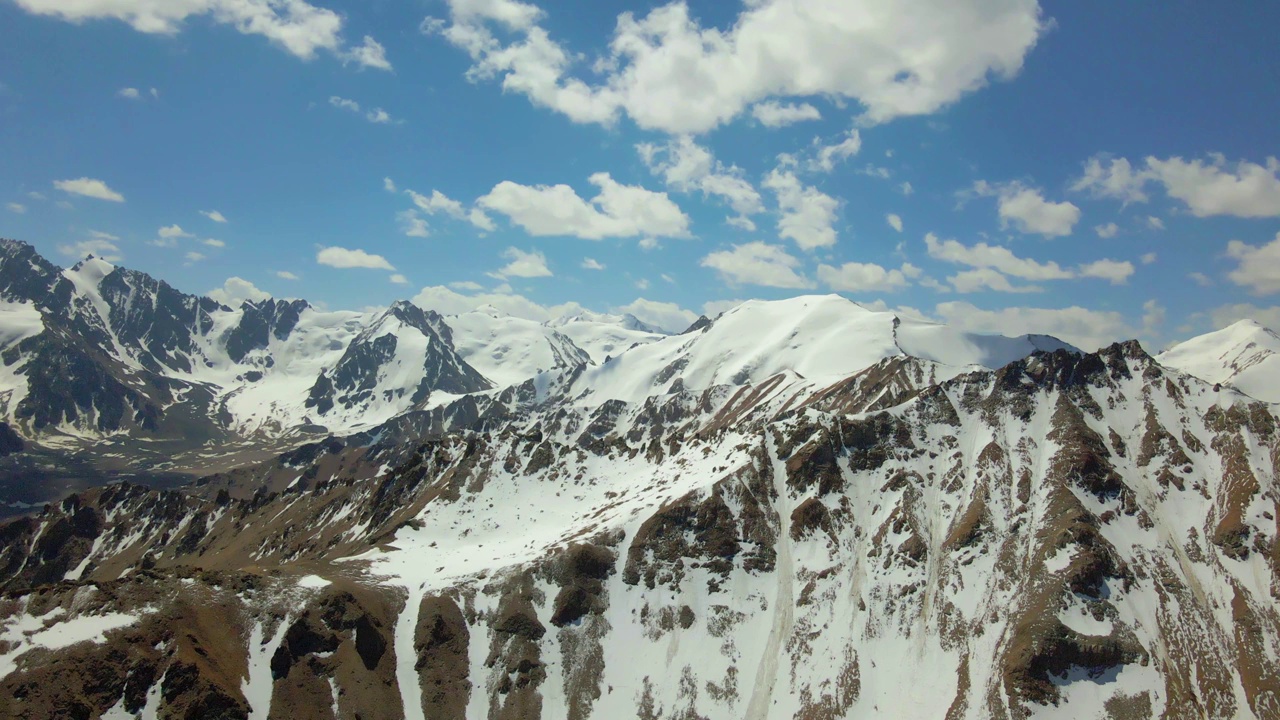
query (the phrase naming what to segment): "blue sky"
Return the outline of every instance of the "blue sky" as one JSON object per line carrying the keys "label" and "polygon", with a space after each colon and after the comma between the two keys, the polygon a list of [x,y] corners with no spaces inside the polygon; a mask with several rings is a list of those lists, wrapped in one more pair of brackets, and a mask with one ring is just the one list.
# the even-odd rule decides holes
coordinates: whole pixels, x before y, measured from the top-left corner
{"label": "blue sky", "polygon": [[760,0],[750,3],[518,2],[514,0],[0,0],[0,235],[23,239],[64,265],[91,251],[166,279],[178,288],[232,299],[264,292],[345,308],[375,307],[405,297],[450,313],[490,302],[519,315],[548,318],[573,302],[600,311],[626,310],[672,329],[736,300],[829,292],[982,331],[1053,333],[1086,346],[1135,335],[1155,347],[1250,316],[1280,326],[1280,77],[1274,34],[1280,11],[1274,3],[1133,3],[1012,0]]}

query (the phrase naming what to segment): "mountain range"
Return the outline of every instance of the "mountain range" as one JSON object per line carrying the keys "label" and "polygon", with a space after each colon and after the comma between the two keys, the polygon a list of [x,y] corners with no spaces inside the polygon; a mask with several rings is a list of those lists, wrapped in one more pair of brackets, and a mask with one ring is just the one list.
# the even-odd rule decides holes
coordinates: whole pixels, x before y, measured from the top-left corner
{"label": "mountain range", "polygon": [[232,308],[94,258],[62,271],[21,242],[0,242],[0,496],[18,517],[0,527],[0,714],[9,717],[160,718],[943,718],[1280,718],[1280,436],[1275,333],[1248,321],[1151,355],[1135,340],[1087,353],[1049,336],[989,337],[868,308],[833,295],[747,303],[672,335],[628,317],[580,313],[539,324],[488,308],[449,317],[403,302],[365,313],[322,311],[301,300],[264,299]]}

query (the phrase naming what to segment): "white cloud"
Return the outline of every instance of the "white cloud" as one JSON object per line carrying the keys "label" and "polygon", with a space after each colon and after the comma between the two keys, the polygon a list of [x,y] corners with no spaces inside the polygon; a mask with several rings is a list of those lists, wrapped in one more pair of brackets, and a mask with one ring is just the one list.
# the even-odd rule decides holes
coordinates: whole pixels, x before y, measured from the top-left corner
{"label": "white cloud", "polygon": [[160,95],[160,91],[156,88],[152,87],[149,91],[153,99],[159,99]]}
{"label": "white cloud", "polygon": [[809,163],[810,170],[821,172],[829,172],[833,171],[837,162],[845,160],[856,155],[861,151],[862,142],[858,129],[853,129],[839,142],[829,145],[820,145],[815,159]]}
{"label": "white cloud", "polygon": [[27,197],[33,200],[42,201],[48,199],[42,193],[35,191],[31,191],[27,193]]}
{"label": "white cloud", "polygon": [[1280,217],[1280,160],[1269,156],[1263,165],[1243,160],[1232,164],[1221,153],[1210,153],[1207,160],[1173,157],[1163,160],[1148,156],[1138,170],[1126,158],[1112,159],[1101,156],[1090,159],[1085,166],[1084,176],[1073,185],[1074,190],[1090,191],[1095,197],[1107,197],[1130,202],[1146,202],[1145,186],[1152,182],[1161,185],[1169,196],[1184,203],[1194,216],[1203,217],[1224,215],[1245,218]]}
{"label": "white cloud", "polygon": [[1280,232],[1275,239],[1263,246],[1254,246],[1235,240],[1228,243],[1226,256],[1238,261],[1238,267],[1227,275],[1235,285],[1249,288],[1251,292],[1257,295],[1265,295],[1280,292]]}
{"label": "white cloud", "polygon": [[398,213],[397,218],[400,224],[402,233],[409,237],[426,238],[430,236],[429,226],[425,219],[420,216],[416,210],[409,209]]}
{"label": "white cloud", "polygon": [[671,284],[675,284],[676,280],[671,276],[665,273],[660,275],[660,278],[665,282]]}
{"label": "white cloud", "polygon": [[770,128],[777,128],[805,121],[818,120],[822,117],[818,109],[809,103],[780,103],[776,101],[768,101],[754,105],[751,110],[752,116],[763,125]]}
{"label": "white cloud", "polygon": [[725,281],[731,284],[751,284],[769,287],[805,289],[814,287],[812,282],[796,272],[801,262],[786,252],[781,246],[769,245],[759,241],[733,246],[732,250],[713,252],[702,259],[700,265],[717,271]]}
{"label": "white cloud", "polygon": [[512,316],[542,322],[561,316],[570,310],[581,307],[575,303],[559,306],[545,307],[520,295],[513,294],[507,286],[490,292],[480,292],[481,288],[474,283],[456,283],[452,286],[465,292],[460,292],[449,287],[437,286],[424,287],[412,300],[415,305],[446,315],[456,315],[472,311],[489,304]]}
{"label": "white cloud", "polygon": [[84,177],[76,179],[55,181],[53,184],[55,188],[64,192],[91,198],[114,202],[125,202],[124,196],[113,190],[104,181]]}
{"label": "white cloud", "polygon": [[834,225],[839,204],[836,199],[819,191],[816,187],[803,185],[794,173],[773,169],[762,184],[776,194],[781,213],[778,225],[779,237],[793,240],[801,249],[808,250],[834,245],[838,239]]}
{"label": "white cloud", "polygon": [[[397,124],[401,122],[391,117],[383,108],[372,108],[363,115],[370,122],[376,124]],[[334,107],[356,113],[361,113],[361,106],[357,101],[337,96],[330,96],[329,103]],[[384,186],[391,181],[387,177],[384,181]]]}
{"label": "white cloud", "polygon": [[733,299],[729,300],[709,301],[702,306],[703,314],[710,318],[716,318],[721,314],[738,306],[748,301],[741,299]]}
{"label": "white cloud", "polygon": [[[903,271],[898,269],[888,270],[880,265],[851,262],[837,267],[824,264],[818,266],[817,277],[831,290],[841,292],[892,292],[908,287],[910,283]],[[915,272],[914,268],[909,267],[908,272]]]}
{"label": "white cloud", "polygon": [[1145,265],[1149,265],[1155,263],[1157,260],[1157,253],[1153,252],[1148,252],[1150,253],[1143,254],[1140,259],[1141,263]]}
{"label": "white cloud", "polygon": [[374,108],[367,113],[366,117],[371,123],[380,124],[389,124],[393,122],[393,118],[384,110],[381,108]]}
{"label": "white cloud", "polygon": [[228,222],[227,218],[219,211],[213,210],[215,211],[200,211],[200,213],[212,221],[216,223],[224,224]]}
{"label": "white cloud", "polygon": [[1052,202],[1045,199],[1040,191],[1017,182],[995,184],[979,181],[973,189],[977,195],[998,197],[998,214],[1004,227],[1012,226],[1023,234],[1038,234],[1048,237],[1070,236],[1081,215],[1080,208],[1069,202]]}
{"label": "white cloud", "polygon": [[739,215],[729,220],[731,224],[753,231],[755,227],[749,216],[763,212],[764,208],[760,194],[743,176],[743,172],[735,166],[725,166],[714,158],[710,151],[696,143],[691,137],[685,136],[671,140],[662,146],[646,143],[636,147],[650,171],[662,177],[667,185],[680,192],[688,193],[697,191],[723,199]]}
{"label": "white cloud", "polygon": [[895,231],[900,233],[903,232],[903,222],[900,216],[893,214],[886,215],[886,220],[890,227],[892,227]]}
{"label": "white cloud", "polygon": [[131,87],[121,88],[116,94],[119,97],[133,100],[137,100],[141,98],[141,94],[138,89]]}
{"label": "white cloud", "polygon": [[483,286],[478,283],[471,281],[457,281],[449,284],[449,287],[458,290],[466,292],[477,292],[483,289]]}
{"label": "white cloud", "polygon": [[1153,178],[1163,184],[1169,196],[1184,202],[1196,217],[1224,215],[1246,218],[1280,217],[1280,161],[1273,157],[1266,159],[1266,166],[1242,161],[1231,167],[1224,156],[1213,153],[1208,164],[1200,160],[1188,161],[1175,157],[1163,161],[1148,157],[1147,164]]}
{"label": "white cloud", "polygon": [[641,187],[618,184],[608,173],[595,173],[588,181],[600,188],[600,193],[589,201],[583,199],[568,185],[542,186],[527,186],[508,181],[500,183],[488,194],[477,200],[478,205],[502,214],[533,236],[569,236],[593,240],[611,237],[687,237],[690,218],[664,193],[652,192]]}
{"label": "white cloud", "polygon": [[638,298],[632,302],[626,305],[613,308],[613,313],[623,313],[632,315],[645,324],[673,333],[683,332],[698,319],[698,315],[673,303],[653,301],[642,298]]}
{"label": "white cloud", "polygon": [[1156,334],[1164,323],[1167,315],[1166,308],[1157,301],[1152,299],[1145,302],[1143,306],[1144,311],[1142,323],[1142,330],[1144,335],[1152,336]]}
{"label": "white cloud", "polygon": [[472,225],[484,232],[493,232],[496,228],[494,222],[479,208],[472,208],[469,212],[467,218]]}
{"label": "white cloud", "polygon": [[397,187],[394,181],[389,177],[385,177],[383,183],[384,181],[384,189],[388,192],[393,193],[397,193]]}
{"label": "white cloud", "polygon": [[1165,230],[1166,227],[1164,223],[1159,217],[1149,216],[1147,219],[1147,224],[1149,228],[1159,231]]}
{"label": "white cloud", "polygon": [[1210,287],[1214,285],[1213,280],[1207,275],[1201,272],[1190,272],[1187,277],[1202,287]]}
{"label": "white cloud", "polygon": [[20,7],[31,13],[55,17],[74,23],[97,19],[116,19],[127,23],[136,31],[151,34],[175,35],[181,30],[184,22],[193,17],[208,16],[216,23],[230,25],[243,34],[263,36],[299,58],[309,60],[322,50],[343,56],[341,32],[343,19],[337,12],[312,5],[303,0],[113,0],[15,0]]}
{"label": "white cloud", "polygon": [[914,189],[911,183],[905,181],[898,186],[899,191],[905,196],[909,196],[914,193]]}
{"label": "white cloud", "polygon": [[18,214],[24,214],[27,210],[26,206],[16,202],[8,202],[6,208],[11,212]]}
{"label": "white cloud", "polygon": [[389,281],[394,284],[399,284],[401,285],[409,283],[408,279],[402,274],[397,273],[390,276]]}
{"label": "white cloud", "polygon": [[1009,293],[1034,293],[1043,292],[1043,287],[1036,285],[1013,285],[1006,276],[991,268],[977,268],[960,272],[946,279],[955,291],[963,294],[979,292],[988,290],[996,292]]}
{"label": "white cloud", "polygon": [[63,244],[58,246],[59,253],[69,258],[77,260],[82,259],[90,255],[112,263],[119,262],[123,257],[119,247],[107,239],[97,238],[70,244]]}
{"label": "white cloud", "polygon": [[639,240],[638,247],[647,252],[660,248],[660,243],[656,238],[650,237],[646,237]]}
{"label": "white cloud", "polygon": [[[996,4],[971,0],[923,0],[908,7],[888,0],[809,0],[754,0],[723,30],[699,25],[682,1],[660,6],[640,17],[630,12],[619,15],[608,53],[591,68],[602,79],[593,85],[571,74],[579,56],[555,43],[538,23],[543,13],[531,4],[506,0],[451,0],[451,23],[426,22],[422,29],[438,33],[472,57],[471,79],[500,79],[504,91],[523,93],[534,103],[561,112],[577,122],[613,123],[624,112],[641,128],[677,133],[701,133],[727,122],[751,106],[770,99],[825,96],[854,101],[863,108],[862,123],[877,123],[903,116],[929,114],[986,85],[991,78],[1006,79],[1018,73],[1027,54],[1047,26],[1035,0],[1005,0]],[[489,28],[497,24],[502,31],[503,40]]]}
{"label": "white cloud", "polygon": [[605,269],[605,266],[592,258],[584,258],[580,266],[584,269],[600,271]]}
{"label": "white cloud", "polygon": [[1035,281],[1071,279],[1074,275],[1068,270],[1061,268],[1056,262],[1040,263],[1029,259],[1019,258],[1006,248],[980,243],[973,246],[966,246],[955,240],[939,240],[936,235],[929,233],[925,239],[929,254],[932,258],[975,268],[989,268],[1021,279]]}
{"label": "white cloud", "polygon": [[117,241],[121,240],[118,236],[108,233],[90,229],[89,234],[92,238],[100,240]]}
{"label": "white cloud", "polygon": [[1280,331],[1280,307],[1261,307],[1251,304],[1234,304],[1221,306],[1212,310],[1209,314],[1213,325],[1215,329],[1224,328],[1241,320],[1254,320],[1273,330]]}
{"label": "white cloud", "polygon": [[365,67],[391,71],[392,67],[386,56],[385,48],[372,37],[365,35],[362,45],[353,48],[346,54],[345,58]]}
{"label": "white cloud", "polygon": [[458,219],[465,219],[465,212],[462,203],[446,196],[437,190],[433,190],[430,196],[424,195],[410,189],[406,189],[405,193],[411,197],[415,205],[426,213],[433,215],[442,212]]}
{"label": "white cloud", "polygon": [[1135,271],[1133,264],[1127,261],[1117,261],[1109,259],[1102,259],[1079,266],[1077,270],[1079,277],[1104,279],[1115,285],[1125,284]]}
{"label": "white cloud", "polygon": [[1105,239],[1114,238],[1119,232],[1119,227],[1116,223],[1112,222],[1104,225],[1095,226],[1094,230],[1098,237]]}
{"label": "white cloud", "polygon": [[340,247],[324,247],[317,252],[316,260],[319,264],[342,269],[360,268],[385,270],[393,272],[397,269],[382,256],[368,253],[360,249],[348,249]]}
{"label": "white cloud", "polygon": [[274,274],[277,278],[290,281],[296,281],[301,278],[297,275],[288,271],[278,271]]}
{"label": "white cloud", "polygon": [[193,265],[207,258],[204,254],[194,251],[190,251],[185,254],[186,265]]}
{"label": "white cloud", "polygon": [[527,278],[550,277],[554,274],[548,269],[546,257],[543,253],[533,250],[526,252],[514,247],[509,247],[503,252],[502,256],[511,262],[493,274],[497,277],[503,278],[514,277]]}
{"label": "white cloud", "polygon": [[175,224],[170,226],[162,227],[158,230],[158,237],[169,240],[180,238],[190,238],[194,236],[184,230],[179,225]]}
{"label": "white cloud", "polygon": [[1095,311],[1076,306],[1060,309],[1013,307],[1000,310],[984,310],[966,302],[947,302],[936,305],[935,312],[944,322],[963,330],[988,333],[998,333],[1010,336],[1025,334],[1049,334],[1073,344],[1085,351],[1092,351],[1117,341],[1135,336],[1136,332],[1120,313]]}
{"label": "white cloud", "polygon": [[1017,256],[1007,248],[980,243],[969,247],[954,240],[940,240],[932,232],[924,238],[931,258],[974,268],[947,279],[958,292],[967,293],[986,289],[1001,292],[1039,292],[1044,289],[1035,285],[1013,286],[1004,275],[1035,282],[1089,278],[1105,279],[1114,284],[1124,284],[1135,271],[1133,264],[1127,261],[1103,259],[1084,264],[1072,269],[1064,268],[1052,261],[1044,263]]}
{"label": "white cloud", "polygon": [[224,285],[209,292],[207,296],[218,302],[233,309],[238,308],[246,302],[258,303],[271,298],[270,294],[258,288],[251,282],[239,277],[231,277],[225,281]]}
{"label": "white cloud", "polygon": [[1084,173],[1071,187],[1072,191],[1090,193],[1093,197],[1118,199],[1126,203],[1145,203],[1148,199],[1143,189],[1148,179],[1142,171],[1135,172],[1130,162],[1123,158],[1111,158],[1099,155],[1086,161]]}
{"label": "white cloud", "polygon": [[219,240],[211,238],[207,238],[202,241],[204,245],[215,248],[225,248],[226,244],[224,241]]}
{"label": "white cloud", "polygon": [[643,291],[649,289],[650,285],[650,280],[643,278],[635,280],[634,284],[636,288]]}

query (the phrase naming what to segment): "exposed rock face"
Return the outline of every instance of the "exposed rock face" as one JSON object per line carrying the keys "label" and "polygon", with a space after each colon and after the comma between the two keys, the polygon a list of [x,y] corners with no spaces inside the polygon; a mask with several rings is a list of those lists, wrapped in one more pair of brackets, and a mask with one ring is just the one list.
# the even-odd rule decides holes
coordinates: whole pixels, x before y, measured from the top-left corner
{"label": "exposed rock face", "polygon": [[1280,717],[1280,501],[1275,478],[1280,432],[1273,408],[1164,368],[1131,342],[1086,356],[1060,350],[936,383],[927,364],[897,360],[798,399],[782,381],[588,405],[557,399],[555,383],[524,386],[403,416],[364,436],[312,445],[182,494],[122,485],[89,491],[1,527],[0,716],[97,716],[112,708],[149,717],[270,717],[461,718],[1031,718],[1035,717],[1268,718]]}

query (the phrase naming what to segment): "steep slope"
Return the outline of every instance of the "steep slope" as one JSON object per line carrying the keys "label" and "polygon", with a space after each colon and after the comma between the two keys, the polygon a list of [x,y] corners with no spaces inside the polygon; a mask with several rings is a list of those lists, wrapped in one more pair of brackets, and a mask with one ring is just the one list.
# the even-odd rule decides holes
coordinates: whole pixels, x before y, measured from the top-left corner
{"label": "steep slope", "polygon": [[1251,396],[1269,402],[1280,402],[1280,340],[1280,336],[1253,320],[1243,320],[1223,329],[1194,338],[1173,347],[1158,355],[1157,359],[1166,366],[1178,369],[1214,384],[1229,384]]}
{"label": "steep slope", "polygon": [[[1161,367],[1132,342],[1092,354],[1040,353],[993,371],[973,371],[922,389],[933,361],[890,356],[799,410],[782,399],[749,402],[770,386],[679,390],[636,403],[568,404],[532,381],[453,414],[473,421],[426,437],[393,468],[366,480],[351,470],[378,446],[319,448],[291,459],[298,481],[284,491],[236,501],[118,487],[90,492],[0,529],[0,560],[9,597],[0,653],[0,715],[126,712],[378,718],[828,718],[1277,717],[1280,685],[1280,497],[1275,479],[1280,433],[1272,408]],[[888,402],[902,387],[907,401],[852,416],[842,409]]]}
{"label": "steep slope", "polygon": [[498,387],[516,385],[545,372],[567,370],[593,363],[592,357],[564,334],[542,323],[510,316],[489,305],[474,312],[448,317],[444,320],[452,330],[458,354]]}

